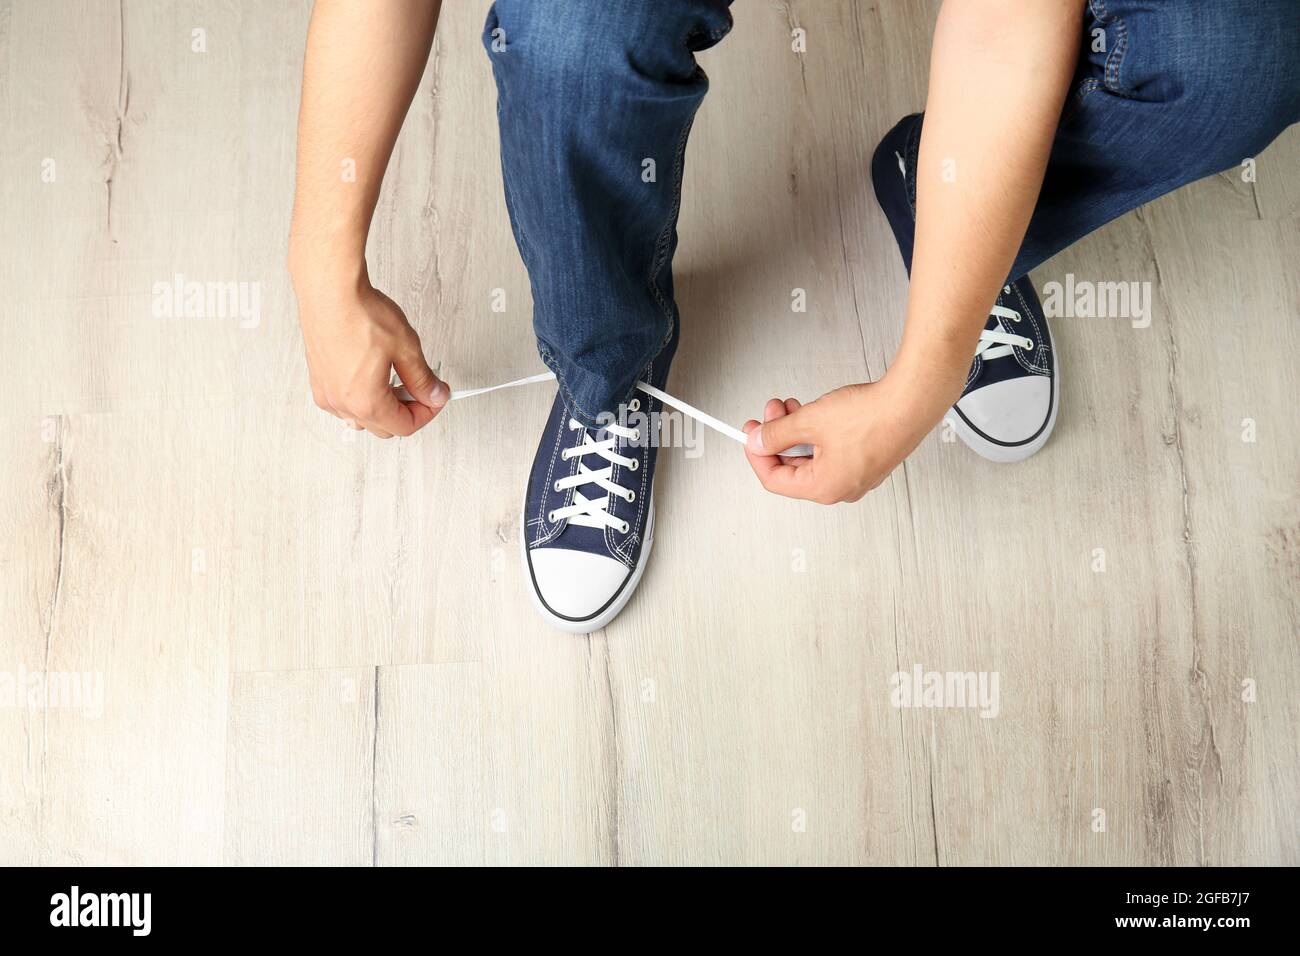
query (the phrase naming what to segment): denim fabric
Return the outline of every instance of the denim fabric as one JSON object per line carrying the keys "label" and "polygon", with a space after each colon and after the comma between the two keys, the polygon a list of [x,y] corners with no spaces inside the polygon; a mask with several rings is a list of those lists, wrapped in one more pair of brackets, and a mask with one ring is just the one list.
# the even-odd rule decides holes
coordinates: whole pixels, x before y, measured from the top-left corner
{"label": "denim fabric", "polygon": [[[727,0],[496,0],[483,36],[497,81],[503,176],[512,226],[533,287],[535,330],[542,359],[557,373],[564,402],[573,416],[590,427],[630,397],[635,380],[650,363],[665,378],[679,332],[671,274],[685,145],[694,115],[709,83],[692,54],[719,41],[732,26]],[[1256,155],[1300,115],[1300,0],[1090,0],[1084,17],[1079,75],[1062,117],[1040,199],[1011,275],[1017,278],[1088,233],[1149,200]],[[643,181],[644,161],[654,160],[655,182]],[[1104,33],[1104,50],[1094,52],[1094,29]]]}
{"label": "denim fabric", "polygon": [[[1300,120],[1300,0],[1089,0],[1077,81],[1063,113],[1040,198],[1011,275],[1021,276],[1081,238],[1128,211],[1195,180],[1236,166],[1261,152],[1288,126]],[[1093,51],[1095,30],[1104,31],[1104,50]]]}
{"label": "denim fabric", "polygon": [[687,134],[709,83],[693,54],[717,42],[732,26],[725,0],[498,0],[490,11],[483,36],[497,83],[502,165],[507,204],[515,237],[530,277],[534,303],[534,327],[542,360],[556,373],[565,405],[583,425],[596,426],[601,413],[614,413],[629,398],[639,375],[658,357],[664,379],[678,338],[678,321],[671,271]]}

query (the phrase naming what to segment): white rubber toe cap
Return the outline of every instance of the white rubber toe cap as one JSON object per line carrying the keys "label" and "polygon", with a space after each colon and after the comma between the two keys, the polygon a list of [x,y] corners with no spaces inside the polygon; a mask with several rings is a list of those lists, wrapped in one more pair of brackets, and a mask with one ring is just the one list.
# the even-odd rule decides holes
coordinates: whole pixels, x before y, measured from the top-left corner
{"label": "white rubber toe cap", "polygon": [[539,598],[551,612],[563,618],[580,621],[594,617],[609,604],[633,572],[625,565],[611,558],[586,552],[560,548],[539,548],[528,552],[533,582]]}
{"label": "white rubber toe cap", "polygon": [[1031,375],[997,382],[975,390],[960,399],[956,406],[971,426],[995,442],[1012,445],[1030,442],[1043,431],[1052,415],[1052,380],[1046,375]]}

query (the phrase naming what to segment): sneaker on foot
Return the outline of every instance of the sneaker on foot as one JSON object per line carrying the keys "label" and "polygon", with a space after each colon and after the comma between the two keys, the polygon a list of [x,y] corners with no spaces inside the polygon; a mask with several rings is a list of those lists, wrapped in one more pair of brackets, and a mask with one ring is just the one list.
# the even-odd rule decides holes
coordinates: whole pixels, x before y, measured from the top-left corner
{"label": "sneaker on foot", "polygon": [[654,514],[652,486],[657,444],[647,432],[657,417],[649,414],[653,399],[637,397],[626,408],[637,414],[645,404],[645,413],[625,416],[626,424],[612,423],[601,429],[587,429],[568,415],[558,393],[535,457],[524,500],[522,522],[523,559],[535,605],[551,624],[570,633],[585,634],[605,626],[624,608],[640,579],[653,544]]}
{"label": "sneaker on foot", "polygon": [[1032,283],[1025,277],[1003,287],[981,336],[962,396],[945,418],[964,443],[982,456],[996,462],[1022,461],[1044,446],[1054,426],[1059,402],[1060,383],[1050,332]]}
{"label": "sneaker on foot", "polygon": [[[967,446],[989,460],[1004,462],[1022,461],[1043,447],[1054,428],[1059,401],[1060,377],[1050,330],[1031,282],[1025,276],[1004,286],[982,332],[963,393],[945,419]],[[872,175],[875,194],[891,226],[909,275],[914,237],[916,160],[922,123],[921,113],[905,117],[884,137],[873,156]]]}

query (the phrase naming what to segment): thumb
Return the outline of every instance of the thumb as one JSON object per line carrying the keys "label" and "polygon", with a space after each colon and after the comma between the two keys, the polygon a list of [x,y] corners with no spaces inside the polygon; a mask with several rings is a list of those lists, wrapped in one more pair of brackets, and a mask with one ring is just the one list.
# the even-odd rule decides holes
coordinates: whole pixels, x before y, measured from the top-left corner
{"label": "thumb", "polygon": [[402,383],[413,399],[424,405],[438,410],[446,404],[450,396],[450,391],[447,385],[436,376],[424,358],[418,344],[394,358],[393,364]]}
{"label": "thumb", "polygon": [[748,432],[746,446],[751,453],[761,455],[777,455],[797,444],[814,441],[814,411],[811,405],[801,407],[790,413],[763,423]]}

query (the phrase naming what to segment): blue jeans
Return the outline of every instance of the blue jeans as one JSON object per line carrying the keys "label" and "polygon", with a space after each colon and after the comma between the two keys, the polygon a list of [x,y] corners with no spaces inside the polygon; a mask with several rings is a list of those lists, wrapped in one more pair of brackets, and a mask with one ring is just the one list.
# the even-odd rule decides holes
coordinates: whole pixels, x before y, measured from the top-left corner
{"label": "blue jeans", "polygon": [[[495,0],[483,36],[497,84],[503,178],[512,227],[531,281],[538,352],[557,376],[568,411],[589,427],[628,399],[639,377],[662,385],[677,342],[679,317],[673,296],[672,268],[685,148],[694,115],[709,85],[693,54],[718,42],[732,27],[728,0]],[[1300,0],[1089,0],[1082,22],[1079,74],[1062,115],[1043,188],[1012,275],[1020,276],[1090,232],[1151,199],[1255,156],[1300,115]]]}

